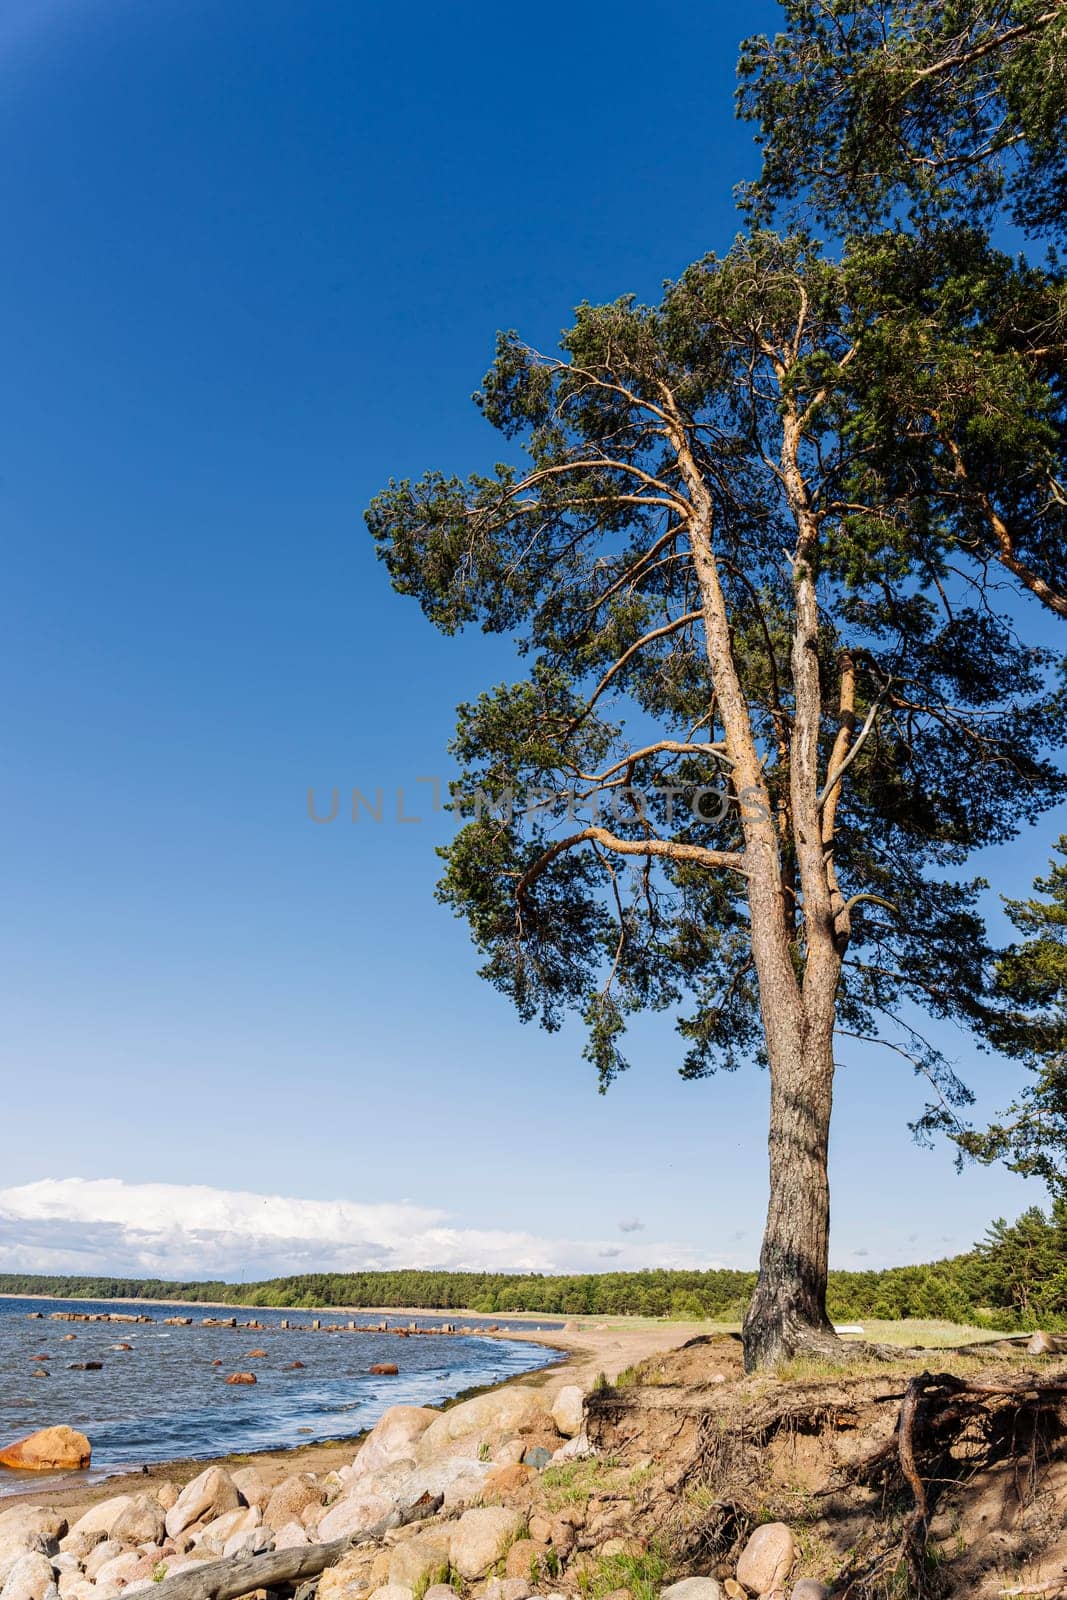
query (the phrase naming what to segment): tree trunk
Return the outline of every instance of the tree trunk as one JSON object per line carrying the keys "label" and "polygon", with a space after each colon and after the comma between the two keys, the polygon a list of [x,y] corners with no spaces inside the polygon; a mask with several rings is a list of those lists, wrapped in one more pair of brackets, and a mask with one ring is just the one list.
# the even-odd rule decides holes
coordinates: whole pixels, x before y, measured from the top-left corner
{"label": "tree trunk", "polygon": [[769,1138],[770,1194],[757,1286],[746,1315],[743,1336],[747,1371],[801,1354],[840,1360],[842,1348],[826,1312],[829,1224],[828,1145],[833,1079],[832,1028],[803,1026],[800,1037],[791,1042],[769,1030],[771,1101]]}

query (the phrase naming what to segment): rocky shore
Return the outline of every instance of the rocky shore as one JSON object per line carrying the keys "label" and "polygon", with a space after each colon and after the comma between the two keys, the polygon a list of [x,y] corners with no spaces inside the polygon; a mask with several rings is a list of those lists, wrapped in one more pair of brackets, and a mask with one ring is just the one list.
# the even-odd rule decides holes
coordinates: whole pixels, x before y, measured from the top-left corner
{"label": "rocky shore", "polygon": [[905,1398],[918,1384],[906,1438],[932,1492],[923,1531],[939,1595],[989,1600],[1067,1590],[1067,1363],[1057,1346],[936,1352],[960,1377],[931,1376],[924,1351],[826,1376],[744,1375],[736,1336],[598,1327],[568,1331],[569,1363],[438,1409],[403,1404],[388,1408],[358,1446],[332,1446],[333,1460],[279,1454],[124,1479],[101,1487],[86,1503],[23,1499],[0,1510],[0,1600],[116,1600],[158,1589],[160,1600],[232,1600],[253,1592],[262,1600],[688,1600],[857,1600],[935,1592],[909,1586],[900,1537],[912,1499],[903,1453]]}
{"label": "rocky shore", "polygon": [[[567,1369],[548,1369],[537,1381],[512,1383],[441,1410],[405,1405],[390,1406],[355,1451],[330,1447],[344,1458],[323,1470],[284,1470],[300,1464],[283,1453],[242,1465],[212,1463],[184,1482],[160,1469],[142,1484],[133,1474],[96,1492],[87,1506],[78,1505],[76,1489],[43,1505],[24,1495],[0,1512],[0,1600],[114,1600],[148,1591],[180,1576],[275,1553],[340,1545],[340,1556],[316,1577],[317,1600],[485,1600],[512,1600],[589,1591],[588,1572],[599,1562],[646,1563],[648,1538],[632,1536],[610,1500],[592,1511],[567,1485],[596,1466],[598,1452],[585,1430],[587,1394],[631,1362],[673,1347],[687,1329],[627,1330],[571,1326],[552,1341],[568,1353]],[[743,1594],[786,1596],[778,1581],[795,1562],[788,1529],[768,1555],[768,1533],[762,1533],[737,1581]],[[659,1585],[671,1600],[725,1600],[735,1589],[697,1573],[681,1584]],[[79,1453],[78,1436],[60,1428],[38,1449]],[[811,1600],[818,1590],[793,1586],[798,1600]]]}

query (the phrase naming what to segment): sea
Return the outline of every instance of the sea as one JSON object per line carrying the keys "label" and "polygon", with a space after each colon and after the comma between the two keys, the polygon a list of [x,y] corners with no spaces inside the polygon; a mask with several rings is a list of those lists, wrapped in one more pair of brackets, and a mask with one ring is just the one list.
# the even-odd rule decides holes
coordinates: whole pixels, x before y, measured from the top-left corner
{"label": "sea", "polygon": [[[90,1479],[169,1460],[246,1453],[355,1436],[368,1428],[392,1404],[436,1405],[471,1388],[494,1384],[558,1361],[560,1353],[545,1346],[494,1339],[481,1331],[491,1324],[550,1334],[561,1322],[517,1323],[505,1319],[356,1312],[318,1312],[150,1303],[0,1298],[0,1446],[47,1426],[64,1423],[86,1434],[93,1446]],[[349,1320],[397,1329],[441,1327],[451,1322],[477,1331],[442,1337],[399,1336],[396,1332],[348,1331]],[[53,1312],[145,1314],[153,1321],[128,1323],[56,1320]],[[0,1495],[26,1491],[27,1476],[0,1468]],[[254,1371],[256,1385],[227,1386],[229,1373]],[[205,1317],[237,1318],[238,1327],[204,1327]],[[370,1366],[395,1362],[398,1376],[372,1376]],[[163,1325],[164,1317],[191,1316],[190,1326]],[[266,1350],[265,1357],[250,1357],[253,1349]],[[30,1376],[43,1368],[48,1378]]]}

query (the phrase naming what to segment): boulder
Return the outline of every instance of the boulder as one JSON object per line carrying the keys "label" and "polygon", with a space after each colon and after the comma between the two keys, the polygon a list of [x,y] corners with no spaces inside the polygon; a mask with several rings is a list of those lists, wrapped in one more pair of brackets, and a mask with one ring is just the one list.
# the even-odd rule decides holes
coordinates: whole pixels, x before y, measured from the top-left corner
{"label": "boulder", "polygon": [[491,1458],[494,1464],[501,1465],[508,1465],[522,1461],[526,1452],[526,1445],[523,1439],[517,1437],[512,1439],[506,1440],[493,1451]]}
{"label": "boulder", "polygon": [[809,1578],[805,1578],[798,1581],[792,1589],[791,1600],[831,1600],[831,1592],[829,1588],[816,1580]]}
{"label": "boulder", "polygon": [[450,1560],[450,1538],[447,1528],[425,1530],[397,1545],[391,1554],[388,1583],[407,1586],[412,1589],[425,1585],[426,1579],[448,1569]]}
{"label": "boulder", "polygon": [[54,1570],[48,1557],[40,1552],[29,1552],[19,1558],[7,1575],[0,1593],[4,1600],[44,1600],[55,1583]]}
{"label": "boulder", "polygon": [[455,1441],[475,1437],[492,1442],[495,1436],[497,1441],[545,1424],[546,1418],[544,1391],[527,1385],[513,1385],[475,1397],[452,1407],[440,1415],[430,1424],[418,1442],[416,1456],[419,1462],[428,1462],[446,1452]]}
{"label": "boulder", "polygon": [[344,1555],[338,1562],[323,1573],[319,1581],[316,1600],[362,1600],[369,1590],[374,1588],[387,1577],[387,1561],[379,1574],[375,1575],[372,1563],[365,1548],[357,1548]]}
{"label": "boulder", "polygon": [[438,1461],[412,1469],[402,1465],[376,1479],[380,1491],[393,1497],[398,1506],[409,1507],[426,1496],[443,1496],[445,1510],[451,1510],[480,1497],[487,1478],[495,1471],[492,1463],[461,1456],[446,1456]]}
{"label": "boulder", "polygon": [[368,1600],[413,1600],[413,1592],[409,1587],[387,1583],[374,1590]]}
{"label": "boulder", "polygon": [[194,1534],[195,1547],[203,1547],[221,1555],[227,1543],[235,1536],[242,1536],[259,1528],[262,1521],[262,1514],[259,1508],[243,1506],[227,1512],[209,1522]]}
{"label": "boulder", "polygon": [[574,1437],[582,1432],[584,1412],[584,1396],[580,1387],[572,1384],[560,1389],[551,1408],[551,1416],[559,1433],[567,1437]]}
{"label": "boulder", "polygon": [[722,1600],[722,1590],[719,1584],[713,1577],[690,1577],[679,1581],[661,1590],[659,1600]]}
{"label": "boulder", "polygon": [[299,1522],[304,1509],[310,1505],[321,1505],[325,1499],[325,1493],[312,1473],[293,1474],[282,1480],[273,1490],[263,1511],[263,1522],[274,1531],[291,1522]]}
{"label": "boulder", "polygon": [[424,1600],[456,1600],[456,1591],[448,1584],[439,1583],[430,1585],[425,1592]]}
{"label": "boulder", "polygon": [[255,1505],[262,1509],[271,1496],[272,1488],[261,1468],[253,1465],[237,1469],[230,1476],[241,1498],[247,1505]]}
{"label": "boulder", "polygon": [[751,1593],[762,1596],[782,1587],[795,1560],[796,1550],[792,1532],[783,1522],[762,1524],[752,1533],[738,1562],[736,1573],[737,1581]]}
{"label": "boulder", "polygon": [[524,1578],[514,1577],[494,1578],[489,1579],[484,1592],[484,1600],[528,1600],[533,1592],[529,1581]]}
{"label": "boulder", "polygon": [[84,1568],[86,1577],[94,1582],[101,1568],[120,1555],[124,1553],[124,1548],[119,1542],[108,1539],[98,1544],[91,1552],[84,1562]]}
{"label": "boulder", "polygon": [[533,1466],[518,1463],[495,1467],[485,1480],[483,1493],[488,1497],[492,1498],[512,1493],[526,1485],[536,1475]]}
{"label": "boulder", "polygon": [[393,1363],[377,1363],[370,1366],[369,1371],[371,1375],[383,1375],[394,1376],[399,1374],[399,1368],[397,1364]]}
{"label": "boulder", "polygon": [[37,1534],[48,1540],[60,1540],[67,1532],[67,1519],[62,1513],[49,1507],[32,1505],[26,1506],[19,1505],[0,1513],[0,1544]]}
{"label": "boulder", "polygon": [[539,1543],[531,1538],[520,1538],[513,1543],[507,1553],[505,1565],[505,1575],[509,1578],[519,1578],[530,1581],[535,1571],[540,1575],[548,1550],[547,1545]]}
{"label": "boulder", "polygon": [[165,1534],[165,1512],[154,1494],[143,1493],[132,1497],[129,1505],[124,1508],[115,1519],[110,1530],[110,1538],[129,1545],[156,1545],[161,1543]]}
{"label": "boulder", "polygon": [[453,1528],[450,1544],[450,1563],[462,1578],[471,1580],[483,1577],[505,1553],[523,1526],[524,1519],[518,1511],[505,1507],[488,1506],[473,1508],[463,1513]]}
{"label": "boulder", "polygon": [[65,1425],[61,1425],[41,1430],[14,1442],[0,1451],[0,1465],[18,1470],[33,1471],[76,1470],[88,1468],[91,1458],[91,1445],[85,1435]]}
{"label": "boulder", "polygon": [[317,1532],[317,1542],[328,1543],[339,1538],[364,1536],[379,1525],[386,1526],[399,1524],[399,1514],[393,1499],[365,1490],[347,1495],[328,1509],[319,1522]]}
{"label": "boulder", "polygon": [[253,1556],[269,1552],[274,1546],[273,1531],[263,1526],[233,1534],[223,1545],[221,1555],[227,1559],[239,1556]]}
{"label": "boulder", "polygon": [[0,1589],[12,1570],[26,1554],[35,1553],[47,1557],[50,1561],[54,1560],[55,1542],[40,1534],[27,1533],[21,1536],[14,1536],[0,1545]]}
{"label": "boulder", "polygon": [[227,1511],[235,1509],[240,1505],[238,1492],[229,1474],[221,1467],[211,1466],[191,1481],[181,1492],[173,1507],[166,1513],[165,1528],[167,1535],[172,1538],[181,1533],[194,1522],[200,1520],[212,1521]]}
{"label": "boulder", "polygon": [[250,1372],[237,1372],[229,1375],[225,1380],[225,1384],[229,1386],[256,1385],[257,1381],[255,1374]]}
{"label": "boulder", "polygon": [[552,1453],[543,1446],[537,1445],[526,1450],[521,1458],[522,1463],[536,1472],[542,1471],[552,1459]]}
{"label": "boulder", "polygon": [[432,1423],[440,1418],[441,1413],[424,1407],[398,1405],[387,1408],[366,1437],[352,1465],[352,1476],[357,1478],[377,1473],[401,1460],[414,1459],[416,1444]]}
{"label": "boulder", "polygon": [[274,1542],[275,1550],[281,1550],[302,1547],[311,1542],[306,1531],[299,1523],[290,1522],[277,1531]]}
{"label": "boulder", "polygon": [[133,1495],[122,1494],[102,1501],[91,1507],[70,1527],[67,1536],[59,1543],[62,1550],[70,1548],[76,1556],[80,1550],[73,1548],[73,1542],[83,1536],[96,1536],[88,1549],[100,1542],[100,1538],[109,1536],[116,1520],[133,1503]]}
{"label": "boulder", "polygon": [[136,1578],[150,1577],[155,1563],[141,1552],[136,1550],[122,1552],[96,1569],[93,1581],[102,1586],[111,1585],[121,1588]]}

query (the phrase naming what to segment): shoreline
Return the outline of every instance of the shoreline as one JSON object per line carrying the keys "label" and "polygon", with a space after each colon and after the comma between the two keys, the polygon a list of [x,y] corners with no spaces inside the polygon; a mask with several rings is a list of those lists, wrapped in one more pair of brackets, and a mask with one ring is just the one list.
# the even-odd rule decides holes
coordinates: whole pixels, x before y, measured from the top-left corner
{"label": "shoreline", "polygon": [[[21,1506],[46,1504],[79,1515],[96,1503],[123,1493],[136,1493],[168,1480],[182,1486],[210,1466],[256,1465],[275,1483],[299,1470],[325,1473],[351,1461],[369,1428],[345,1437],[244,1453],[197,1457],[181,1457],[132,1469],[120,1468],[90,1483],[81,1473],[65,1481],[43,1474],[44,1483],[31,1474],[10,1493],[0,1494],[0,1512]],[[601,1372],[611,1379],[624,1369],[651,1354],[664,1352],[709,1329],[707,1324],[673,1322],[645,1328],[599,1325],[564,1334],[561,1329],[542,1336],[531,1330],[504,1330],[484,1336],[540,1345],[558,1356],[538,1369],[458,1392],[439,1407],[443,1412],[470,1396],[518,1385],[545,1387],[551,1395],[568,1383],[576,1382],[588,1390]],[[3,1298],[54,1300],[53,1296],[7,1296]],[[179,1303],[114,1301],[118,1303]]]}

